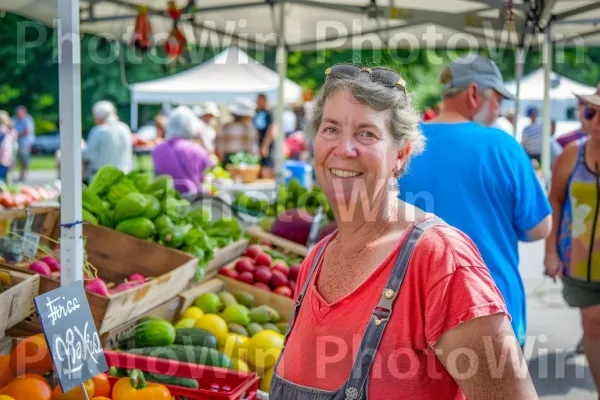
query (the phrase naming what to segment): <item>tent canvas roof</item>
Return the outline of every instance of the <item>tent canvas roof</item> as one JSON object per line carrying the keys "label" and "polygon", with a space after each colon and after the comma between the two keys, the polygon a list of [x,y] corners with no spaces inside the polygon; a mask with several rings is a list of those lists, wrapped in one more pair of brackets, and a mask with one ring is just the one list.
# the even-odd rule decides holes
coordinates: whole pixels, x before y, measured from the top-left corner
{"label": "tent canvas roof", "polygon": [[[159,79],[135,84],[131,87],[132,101],[143,104],[154,104],[166,102],[181,104],[196,104],[207,101],[214,101],[218,103],[228,103],[238,96],[244,96],[253,98],[260,93],[265,93],[271,102],[276,102],[279,83],[279,75],[274,71],[256,61],[243,51],[236,47],[232,47],[222,52],[209,61],[180,73]],[[286,103],[299,102],[302,98],[302,87],[286,78],[284,90]]]}
{"label": "tent canvas roof", "polygon": [[[236,43],[242,47],[257,44],[275,47],[278,30],[278,3],[286,2],[285,39],[289,50],[309,50],[329,48],[361,48],[470,47],[495,45],[499,47],[513,47],[525,31],[527,14],[541,14],[542,10],[530,10],[532,2],[524,0],[513,0],[514,30],[507,30],[506,0],[378,0],[374,2],[366,0],[194,0],[189,4],[195,4],[195,11],[186,13],[181,27],[190,42],[215,48],[224,48]],[[163,37],[170,31],[172,21],[166,16],[167,0],[81,0],[81,31],[129,41],[138,5],[149,5],[154,33]],[[600,22],[600,2],[593,0],[548,0],[553,20],[552,37],[563,46],[585,45],[600,45],[600,29],[593,24]],[[50,24],[56,19],[58,0],[0,0],[0,9],[19,14]],[[176,5],[181,8],[188,4],[188,0],[177,0]],[[539,43],[540,35],[536,35],[532,41]],[[580,39],[566,40],[573,37]]]}
{"label": "tent canvas roof", "polygon": [[[593,94],[596,90],[596,88],[577,82],[556,73],[552,71],[551,76],[551,81],[550,98],[554,100],[575,100],[574,93],[581,94]],[[543,100],[544,96],[544,70],[541,68],[523,77],[521,82],[520,95],[520,100]],[[516,82],[510,82],[506,84],[507,89],[513,93],[516,93]]]}

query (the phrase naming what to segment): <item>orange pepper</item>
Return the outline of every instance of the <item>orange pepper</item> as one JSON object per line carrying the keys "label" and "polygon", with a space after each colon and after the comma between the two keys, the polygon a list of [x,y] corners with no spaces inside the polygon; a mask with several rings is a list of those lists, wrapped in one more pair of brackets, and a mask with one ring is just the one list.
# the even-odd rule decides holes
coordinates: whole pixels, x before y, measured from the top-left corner
{"label": "orange pepper", "polygon": [[[63,393],[61,386],[57,385],[53,392],[53,400],[87,400],[80,385],[72,389],[66,393]],[[83,384],[89,399],[95,396],[95,386],[94,381],[90,379]]]}
{"label": "orange pepper", "polygon": [[0,394],[12,397],[15,400],[52,400],[52,390],[46,382],[34,377],[29,378],[16,378],[8,385],[0,391]]}
{"label": "orange pepper", "polygon": [[6,355],[4,356],[0,356],[0,389],[1,389],[12,381],[15,376],[10,366],[10,355]]}
{"label": "orange pepper", "polygon": [[4,395],[0,395],[0,400],[15,400],[15,399],[9,396]]}
{"label": "orange pepper", "polygon": [[111,385],[107,373],[102,373],[97,376],[93,378],[95,389],[94,393],[95,397],[106,397],[110,396],[111,390]]}
{"label": "orange pepper", "polygon": [[131,372],[130,378],[122,378],[118,380],[113,389],[112,396],[112,400],[171,400],[171,395],[168,389],[163,385],[155,383],[146,383],[143,373],[140,370],[136,369]]}
{"label": "orange pepper", "polygon": [[10,366],[14,374],[18,376],[26,372],[33,373],[44,374],[53,370],[53,365],[51,356],[45,338],[43,334],[38,334],[29,337],[17,345],[12,352],[10,362]]}
{"label": "orange pepper", "polygon": [[[112,400],[108,397],[102,396],[97,396],[91,399],[92,400]],[[0,400],[2,400],[1,397]]]}

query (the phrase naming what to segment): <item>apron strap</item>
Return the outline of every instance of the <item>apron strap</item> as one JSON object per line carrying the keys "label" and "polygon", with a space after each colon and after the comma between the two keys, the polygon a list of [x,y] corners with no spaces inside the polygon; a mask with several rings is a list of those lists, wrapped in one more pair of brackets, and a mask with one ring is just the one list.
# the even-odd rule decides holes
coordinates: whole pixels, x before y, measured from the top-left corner
{"label": "apron strap", "polygon": [[367,326],[355,359],[353,365],[350,376],[345,385],[345,392],[346,400],[353,400],[365,398],[368,378],[377,351],[391,314],[394,302],[397,297],[412,255],[417,243],[426,230],[436,225],[445,224],[442,220],[436,217],[425,220],[413,227],[403,244],[396,259],[392,272],[379,301]]}

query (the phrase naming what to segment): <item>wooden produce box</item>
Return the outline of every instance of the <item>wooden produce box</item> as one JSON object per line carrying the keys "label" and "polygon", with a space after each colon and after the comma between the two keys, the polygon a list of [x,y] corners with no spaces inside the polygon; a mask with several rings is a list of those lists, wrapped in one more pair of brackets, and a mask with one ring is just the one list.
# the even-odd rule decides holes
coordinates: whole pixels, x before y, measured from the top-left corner
{"label": "wooden produce box", "polygon": [[[192,255],[98,225],[85,224],[83,228],[83,233],[87,240],[86,249],[88,260],[98,271],[98,276],[109,282],[122,282],[133,273],[139,273],[149,278],[148,282],[125,291],[113,294],[107,297],[88,292],[86,293],[98,332],[102,335],[140,316],[159,305],[171,299],[186,288],[195,275],[198,262]],[[42,276],[40,282],[40,293],[45,293],[60,286],[60,280]],[[17,327],[33,333],[42,332],[38,316],[23,326]],[[52,236],[57,240],[60,229],[56,229]],[[18,266],[6,266],[18,270]]]}
{"label": "wooden produce box", "polygon": [[209,263],[206,269],[206,273],[204,279],[204,281],[215,276],[220,268],[229,263],[243,254],[246,250],[248,248],[249,242],[247,239],[241,239],[225,247],[214,252],[213,259]]}
{"label": "wooden produce box", "polygon": [[303,257],[306,257],[308,254],[308,248],[292,241],[288,240],[264,231],[263,229],[258,226],[253,226],[247,228],[245,232],[246,234],[263,242],[266,242]]}
{"label": "wooden produce box", "polygon": [[27,274],[20,272],[0,268],[0,271],[7,271],[11,277],[12,284],[4,292],[0,293],[0,338],[4,337],[5,331],[28,317],[35,312],[34,298],[39,295],[40,281],[40,276]]}

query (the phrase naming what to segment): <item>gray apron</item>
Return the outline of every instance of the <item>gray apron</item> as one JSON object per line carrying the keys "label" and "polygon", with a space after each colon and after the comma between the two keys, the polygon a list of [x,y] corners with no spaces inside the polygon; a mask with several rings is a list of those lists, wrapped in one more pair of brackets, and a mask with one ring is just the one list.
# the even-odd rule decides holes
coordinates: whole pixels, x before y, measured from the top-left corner
{"label": "gray apron", "polygon": [[269,396],[270,400],[355,400],[359,399],[364,400],[368,399],[368,381],[369,373],[382,337],[390,317],[393,305],[399,291],[415,246],[422,235],[427,229],[435,225],[444,224],[440,218],[431,218],[416,225],[411,231],[401,247],[390,276],[379,301],[367,326],[353,364],[349,379],[336,391],[328,391],[299,385],[279,377],[276,372],[280,360],[283,355],[286,343],[294,323],[304,296],[325,249],[333,234],[320,249],[315,257],[309,274],[298,296],[287,331],[282,352],[277,362],[271,383]]}

